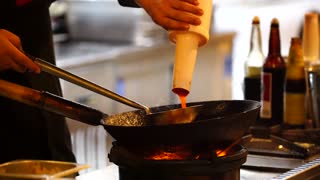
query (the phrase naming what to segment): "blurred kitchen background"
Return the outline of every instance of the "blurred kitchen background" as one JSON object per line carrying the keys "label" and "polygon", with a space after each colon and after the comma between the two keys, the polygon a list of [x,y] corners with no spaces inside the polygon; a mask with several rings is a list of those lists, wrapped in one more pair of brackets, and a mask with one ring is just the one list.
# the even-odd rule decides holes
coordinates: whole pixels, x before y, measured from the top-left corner
{"label": "blurred kitchen background", "polygon": [[[57,65],[62,68],[83,77],[117,93],[151,107],[155,106],[179,103],[178,99],[171,91],[171,81],[175,47],[167,38],[167,32],[153,23],[143,9],[121,7],[116,0],[57,0],[50,8],[54,33],[55,46]],[[211,36],[208,44],[198,50],[198,56],[191,91],[188,97],[187,102],[232,99],[243,99],[242,90],[242,82],[244,75],[244,62],[248,53],[252,17],[260,16],[261,25],[263,52],[267,55],[270,22],[272,18],[278,17],[280,24],[282,55],[287,57],[291,37],[300,35],[304,14],[308,11],[320,11],[320,0],[214,0],[212,17]],[[72,135],[73,148],[79,163],[89,164],[93,167],[89,171],[104,167],[109,164],[106,154],[111,146],[112,139],[102,127],[93,127],[72,120],[68,120],[69,125]],[[134,109],[121,104],[82,88],[61,80],[64,97],[96,108],[108,114],[115,114]]]}

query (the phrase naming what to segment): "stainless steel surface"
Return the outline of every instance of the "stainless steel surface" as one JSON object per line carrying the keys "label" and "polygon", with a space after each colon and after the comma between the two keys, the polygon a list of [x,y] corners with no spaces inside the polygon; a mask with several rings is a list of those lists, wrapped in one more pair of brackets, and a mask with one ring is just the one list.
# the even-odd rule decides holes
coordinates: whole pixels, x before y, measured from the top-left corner
{"label": "stainless steel surface", "polygon": [[243,166],[246,167],[260,168],[279,169],[289,170],[297,167],[301,165],[306,163],[306,161],[304,159],[288,158],[271,156],[261,155],[248,154],[247,160]]}
{"label": "stainless steel surface", "polygon": [[313,125],[318,128],[320,127],[320,110],[319,112],[320,104],[320,63],[318,62],[314,63],[311,63],[307,65],[305,70],[306,70],[307,83],[307,87],[309,111],[311,114]]}
{"label": "stainless steel surface", "polygon": [[120,41],[133,42],[133,39],[135,31],[135,23],[141,10],[137,8],[124,8],[119,5],[117,1],[99,0],[67,0],[67,23],[69,30],[71,39],[103,41],[102,40],[116,41]]}
{"label": "stainless steel surface", "polygon": [[34,62],[40,66],[41,70],[48,73],[63,79],[67,81],[75,84],[92,91],[112,99],[119,102],[138,109],[142,109],[146,111],[148,115],[149,114],[151,113],[150,109],[146,106],[129,99],[126,98],[111,91],[100,86],[85,79],[75,75],[62,69],[55,66],[39,58],[28,55],[30,58],[34,60]]}
{"label": "stainless steel surface", "polygon": [[283,173],[284,172],[278,172],[265,170],[261,170],[249,169],[241,168],[240,171],[240,180],[269,180]]}
{"label": "stainless steel surface", "polygon": [[316,180],[320,178],[320,159],[317,159],[298,167],[291,170],[272,179],[273,180]]}
{"label": "stainless steel surface", "polygon": [[137,43],[141,45],[151,43],[148,41],[152,40],[167,39],[166,32],[163,28],[155,24],[142,8],[127,8],[120,6],[117,1],[107,0],[67,0],[67,12],[66,16],[71,39],[102,41],[119,41],[124,42]]}

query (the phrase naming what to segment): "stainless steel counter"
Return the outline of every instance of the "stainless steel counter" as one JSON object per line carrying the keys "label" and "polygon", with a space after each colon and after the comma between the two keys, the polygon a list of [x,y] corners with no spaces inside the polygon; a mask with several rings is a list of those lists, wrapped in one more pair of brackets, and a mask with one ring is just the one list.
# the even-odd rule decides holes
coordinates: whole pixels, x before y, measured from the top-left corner
{"label": "stainless steel counter", "polygon": [[264,171],[255,170],[243,169],[243,167],[240,171],[240,180],[270,180],[275,177],[283,173],[281,172]]}
{"label": "stainless steel counter", "polygon": [[68,41],[70,42],[55,43],[55,53],[57,65],[64,68],[83,65],[87,63],[90,63],[102,61],[106,61],[111,58],[115,56],[134,48],[139,48],[131,44],[127,43],[109,42],[87,41]]}

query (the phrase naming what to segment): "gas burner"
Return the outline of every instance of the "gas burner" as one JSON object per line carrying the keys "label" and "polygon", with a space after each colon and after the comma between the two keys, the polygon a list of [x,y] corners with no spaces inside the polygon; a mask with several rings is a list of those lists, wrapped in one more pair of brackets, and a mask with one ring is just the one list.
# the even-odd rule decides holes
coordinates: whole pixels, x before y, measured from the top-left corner
{"label": "gas burner", "polygon": [[119,174],[120,180],[143,180],[147,179],[160,180],[178,180],[199,179],[197,180],[206,179],[229,179],[240,180],[240,166],[246,161],[247,151],[242,145],[235,145],[227,154],[218,156],[217,155],[219,151],[216,149],[211,149],[212,146],[204,146],[196,145],[198,146],[182,145],[163,145],[147,147],[148,146],[141,147],[125,146],[114,143],[109,155],[109,160],[119,166]]}

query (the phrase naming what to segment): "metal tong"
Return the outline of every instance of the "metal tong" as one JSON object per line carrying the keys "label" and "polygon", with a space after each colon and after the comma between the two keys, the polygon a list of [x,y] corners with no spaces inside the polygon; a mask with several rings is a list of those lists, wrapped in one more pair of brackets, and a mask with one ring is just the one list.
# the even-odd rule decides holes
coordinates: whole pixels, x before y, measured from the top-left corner
{"label": "metal tong", "polygon": [[90,90],[99,94],[105,96],[121,103],[125,104],[134,108],[141,109],[145,110],[147,114],[151,114],[151,112],[150,108],[146,106],[134,101],[124,97],[109,90],[89,81],[64,70],[55,66],[55,65],[51,64],[40,58],[36,57],[33,56],[25,52],[23,53],[26,55],[31,59],[39,66],[41,70],[55,76],[82,87],[86,89]]}
{"label": "metal tong", "polygon": [[189,123],[195,120],[200,111],[203,109],[202,105],[192,106],[184,108],[172,109],[172,110],[157,112],[151,112],[150,108],[146,106],[124,97],[89,81],[64,70],[55,66],[55,65],[51,64],[40,58],[36,57],[24,52],[27,56],[35,62],[39,66],[41,70],[55,76],[94,92],[112,99],[121,103],[125,104],[134,108],[141,109],[145,111],[148,118],[152,124],[159,125],[177,124],[184,123]]}

